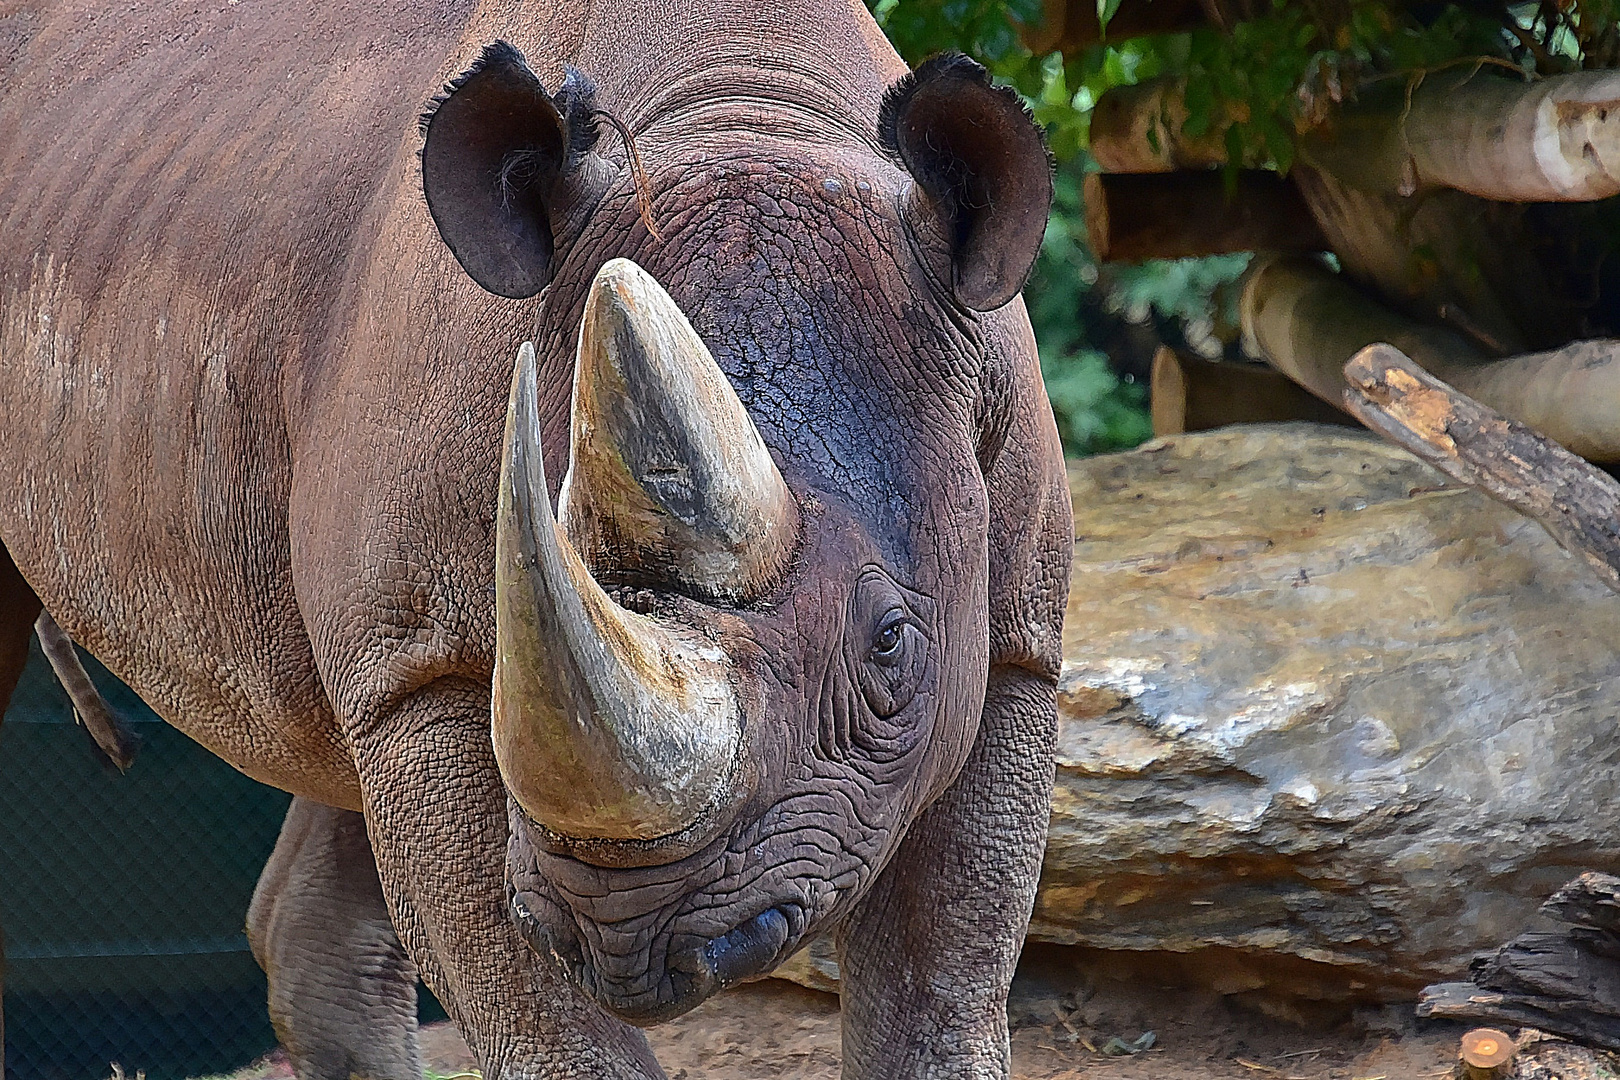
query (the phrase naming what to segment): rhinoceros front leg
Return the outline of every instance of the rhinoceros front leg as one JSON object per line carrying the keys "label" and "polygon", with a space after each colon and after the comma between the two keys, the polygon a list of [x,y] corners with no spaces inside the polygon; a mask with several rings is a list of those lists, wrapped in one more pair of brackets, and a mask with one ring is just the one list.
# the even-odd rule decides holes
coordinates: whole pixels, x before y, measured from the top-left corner
{"label": "rhinoceros front leg", "polygon": [[422,1071],[417,1041],[416,971],[395,934],[386,906],[362,815],[296,797],[290,807],[274,851],[261,876],[248,912],[248,937],[254,954],[269,979],[269,1014],[299,1080],[420,1080]]}
{"label": "rhinoceros front leg", "polygon": [[885,1078],[1002,1080],[1010,1074],[1006,998],[1033,904],[1048,823],[1056,726],[1054,682],[1020,668],[992,668],[977,744],[956,783],[914,823],[898,853],[845,925],[838,944],[842,977],[844,1077],[848,1080],[881,1080]]}
{"label": "rhinoceros front leg", "polygon": [[601,1010],[571,987],[549,960],[544,962],[522,939],[509,913],[506,881],[507,803],[490,743],[490,694],[489,685],[442,678],[387,714],[351,730],[376,866],[396,929],[425,982],[453,1016],[490,1080],[663,1080],[643,1034]]}

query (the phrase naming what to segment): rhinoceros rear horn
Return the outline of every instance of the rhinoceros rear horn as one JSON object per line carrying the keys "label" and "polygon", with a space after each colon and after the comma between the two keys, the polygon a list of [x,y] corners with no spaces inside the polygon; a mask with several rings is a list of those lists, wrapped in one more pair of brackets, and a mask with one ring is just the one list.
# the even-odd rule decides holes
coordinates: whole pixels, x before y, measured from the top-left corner
{"label": "rhinoceros rear horn", "polygon": [[469,70],[448,85],[423,116],[422,184],[428,207],[442,238],[466,271],[480,286],[497,295],[518,299],[536,295],[551,279],[555,257],[552,205],[594,141],[592,83],[570,68],[558,95],[550,96],[517,49],[502,40],[489,45]]}
{"label": "rhinoceros rear horn", "polygon": [[1004,305],[1023,288],[1039,250],[1052,200],[1051,165],[1041,130],[1013,91],[993,86],[987,70],[966,56],[950,52],[931,59],[887,90],[879,114],[879,135],[888,152],[911,174],[917,188],[908,212],[926,215],[949,249],[948,264],[935,267],[965,307],[983,311]]}
{"label": "rhinoceros rear horn", "polygon": [[737,393],[677,304],[650,274],[628,259],[613,259],[602,267],[590,287],[578,340],[573,399],[570,469],[561,487],[560,516],[569,537],[591,567],[624,583],[672,588],[701,598],[737,602],[754,598],[772,586],[796,546],[798,507]]}

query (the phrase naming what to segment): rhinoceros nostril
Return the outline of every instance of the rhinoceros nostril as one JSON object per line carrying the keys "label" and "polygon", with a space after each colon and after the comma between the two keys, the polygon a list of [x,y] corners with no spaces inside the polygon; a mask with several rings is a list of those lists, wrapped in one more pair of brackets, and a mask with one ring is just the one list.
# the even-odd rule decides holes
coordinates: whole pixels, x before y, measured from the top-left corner
{"label": "rhinoceros nostril", "polygon": [[790,934],[789,919],[780,909],[772,908],[721,936],[710,941],[704,951],[719,984],[725,986],[763,970],[773,962],[787,944]]}

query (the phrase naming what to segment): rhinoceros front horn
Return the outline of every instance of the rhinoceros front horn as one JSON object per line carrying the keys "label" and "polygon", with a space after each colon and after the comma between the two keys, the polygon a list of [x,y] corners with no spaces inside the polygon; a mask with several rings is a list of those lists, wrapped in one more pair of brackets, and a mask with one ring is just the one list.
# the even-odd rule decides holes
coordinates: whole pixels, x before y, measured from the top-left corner
{"label": "rhinoceros front horn", "polygon": [[731,781],[742,724],[726,655],[703,638],[618,606],[596,582],[553,517],[542,460],[534,347],[526,343],[519,352],[507,418],[496,533],[496,660],[493,693],[493,741],[498,764],[509,791],[532,818],[556,833],[575,838],[652,839],[679,832],[724,795]]}

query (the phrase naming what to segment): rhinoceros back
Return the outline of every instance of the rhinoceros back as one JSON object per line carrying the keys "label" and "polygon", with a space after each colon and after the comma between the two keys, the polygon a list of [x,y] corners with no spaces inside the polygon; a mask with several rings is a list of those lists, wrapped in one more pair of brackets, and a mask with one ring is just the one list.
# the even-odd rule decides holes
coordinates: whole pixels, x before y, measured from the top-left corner
{"label": "rhinoceros back", "polygon": [[0,191],[0,536],[35,589],[72,632],[170,719],[251,774],[334,801],[353,802],[350,767],[335,745],[293,592],[287,516],[292,456],[285,407],[340,330],[346,288],[398,163],[415,138],[415,116],[454,56],[468,4],[213,0],[114,6],[71,0],[25,7],[0,22]]}

